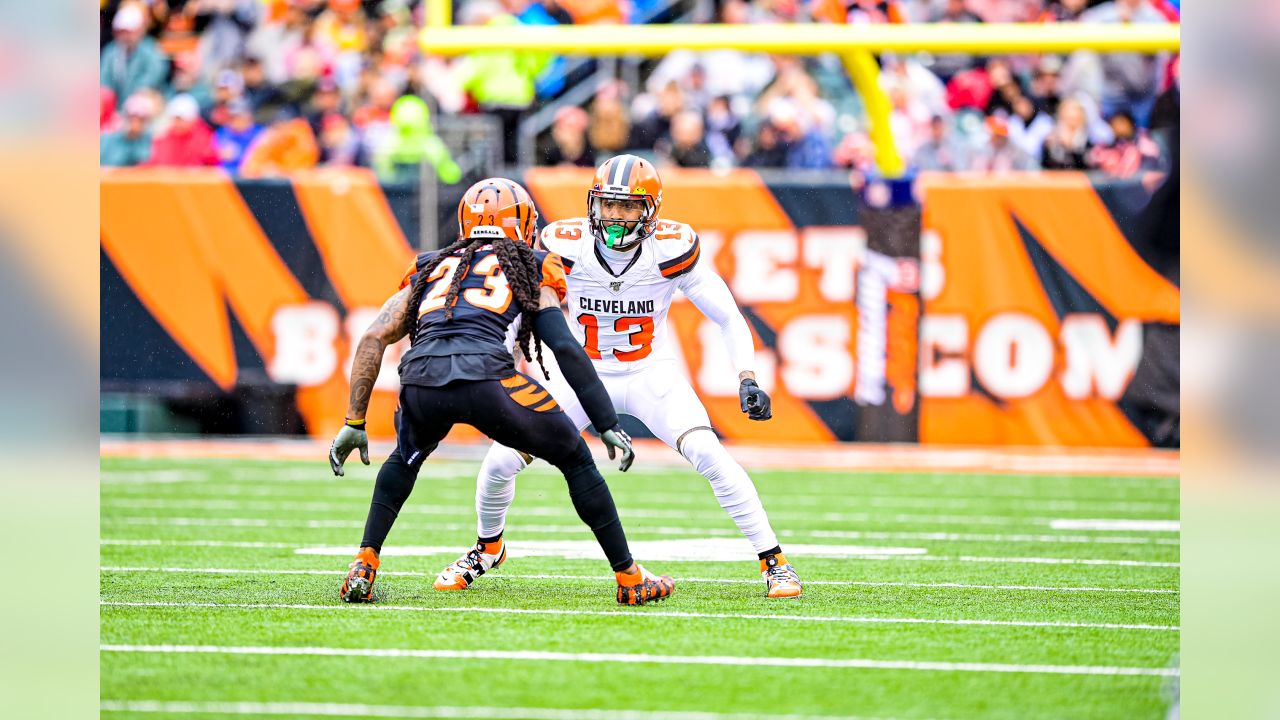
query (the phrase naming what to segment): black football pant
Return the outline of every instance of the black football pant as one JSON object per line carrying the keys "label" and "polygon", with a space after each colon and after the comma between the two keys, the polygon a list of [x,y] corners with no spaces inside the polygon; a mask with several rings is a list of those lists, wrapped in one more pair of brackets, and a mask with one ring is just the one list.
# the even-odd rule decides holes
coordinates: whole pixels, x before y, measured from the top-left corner
{"label": "black football pant", "polygon": [[397,424],[398,445],[379,470],[361,546],[380,550],[399,512],[411,492],[422,463],[456,423],[471,425],[494,441],[549,462],[564,475],[575,510],[582,521],[591,528],[615,572],[630,566],[632,559],[618,514],[609,490],[580,434],[549,393],[533,380],[520,373],[504,380],[457,381],[441,387],[403,386],[400,397],[400,414]]}

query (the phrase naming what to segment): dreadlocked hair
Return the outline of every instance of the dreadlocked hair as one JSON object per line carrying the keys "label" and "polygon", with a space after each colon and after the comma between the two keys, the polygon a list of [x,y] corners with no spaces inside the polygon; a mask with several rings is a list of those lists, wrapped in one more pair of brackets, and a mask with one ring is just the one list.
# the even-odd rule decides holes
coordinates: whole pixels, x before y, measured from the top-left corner
{"label": "dreadlocked hair", "polygon": [[538,279],[539,262],[533,250],[526,245],[505,237],[493,242],[493,248],[509,286],[513,292],[521,310],[522,320],[517,334],[516,341],[526,359],[536,359],[545,379],[551,379],[544,365],[541,343],[534,343],[535,355],[530,353],[530,339],[533,335],[536,316],[540,307],[540,283]]}
{"label": "dreadlocked hair", "polygon": [[[440,251],[430,259],[418,271],[414,279],[407,305],[410,310],[405,316],[403,329],[409,337],[411,345],[415,342],[419,325],[417,309],[421,304],[426,288],[429,283],[428,279],[445,259],[457,251],[469,245],[474,241],[460,238]],[[463,273],[455,272],[450,291],[450,301],[456,301],[456,291],[461,282]],[[452,302],[447,304],[448,318],[452,318]]]}
{"label": "dreadlocked hair", "polygon": [[[463,271],[454,273],[445,300],[445,321],[452,319],[461,284],[473,262],[477,249],[488,244],[492,245],[500,266],[520,308],[522,320],[515,340],[525,357],[536,360],[545,378],[551,379],[544,365],[541,343],[536,343],[531,354],[530,341],[540,303],[540,292],[538,278],[538,260],[532,249],[505,237],[500,239],[490,238],[460,238],[431,258],[418,272],[414,280],[408,302],[408,308],[416,308],[420,305],[431,276],[445,259],[462,250],[459,266]],[[408,312],[405,317],[406,329],[411,344],[415,342],[419,324],[416,312]]]}

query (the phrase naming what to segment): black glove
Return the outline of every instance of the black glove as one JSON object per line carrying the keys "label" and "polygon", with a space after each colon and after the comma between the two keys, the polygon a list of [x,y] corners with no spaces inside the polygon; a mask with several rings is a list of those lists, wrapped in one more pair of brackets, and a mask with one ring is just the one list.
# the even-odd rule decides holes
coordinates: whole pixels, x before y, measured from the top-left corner
{"label": "black glove", "polygon": [[759,421],[769,420],[772,416],[770,398],[757,384],[753,379],[748,378],[741,381],[739,392],[741,411],[748,414],[749,419]]}
{"label": "black glove", "polygon": [[606,446],[610,460],[615,459],[617,449],[622,451],[622,455],[619,470],[626,473],[634,460],[634,452],[631,439],[627,433],[618,425],[613,428],[605,431],[600,436],[602,441]]}

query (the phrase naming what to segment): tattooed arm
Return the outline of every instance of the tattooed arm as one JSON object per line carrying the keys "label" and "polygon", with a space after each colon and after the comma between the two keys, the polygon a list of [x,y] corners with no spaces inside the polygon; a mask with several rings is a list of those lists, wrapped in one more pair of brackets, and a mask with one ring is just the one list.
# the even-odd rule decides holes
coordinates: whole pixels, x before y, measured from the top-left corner
{"label": "tattooed arm", "polygon": [[362,336],[355,352],[351,373],[350,395],[347,416],[348,421],[364,420],[375,383],[378,377],[386,347],[398,341],[408,333],[406,319],[409,313],[408,300],[412,287],[408,286],[386,301],[377,317]]}

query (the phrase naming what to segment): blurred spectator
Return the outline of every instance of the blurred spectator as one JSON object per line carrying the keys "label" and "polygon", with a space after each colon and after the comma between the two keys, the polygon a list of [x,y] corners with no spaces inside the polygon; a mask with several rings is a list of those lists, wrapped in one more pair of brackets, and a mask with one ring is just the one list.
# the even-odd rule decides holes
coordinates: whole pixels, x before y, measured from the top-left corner
{"label": "blurred spectator", "polygon": [[280,83],[289,77],[285,59],[287,54],[294,48],[304,44],[306,34],[313,24],[302,3],[291,1],[285,3],[282,13],[275,17],[268,15],[265,22],[259,23],[246,41],[246,55],[262,58],[266,75],[272,83]]}
{"label": "blurred spectator", "polygon": [[181,94],[170,99],[166,111],[168,126],[154,138],[149,165],[192,167],[201,166],[213,166],[219,163],[213,132],[200,117],[197,101],[189,95]]}
{"label": "blurred spectator", "polygon": [[[523,25],[550,25],[573,24],[573,18],[554,0],[503,0],[503,7]],[[539,98],[553,97],[564,91],[566,80],[565,75],[567,63],[563,57],[557,56],[550,59],[547,65],[536,80],[536,93]]]}
{"label": "blurred spectator", "polygon": [[296,60],[294,75],[276,88],[276,98],[282,107],[288,108],[292,114],[303,115],[318,85],[322,72],[321,60],[315,52],[309,50],[300,53]]}
{"label": "blurred spectator", "polygon": [[896,85],[905,89],[914,102],[920,103],[930,115],[951,113],[947,101],[947,88],[940,79],[917,60],[886,57],[882,62],[881,86],[887,90]]}
{"label": "blurred spectator", "polygon": [[118,104],[143,88],[163,89],[169,69],[167,60],[153,39],[145,35],[145,17],[140,5],[130,3],[120,7],[112,22],[114,40],[103,49],[100,60],[100,85],[114,91]]}
{"label": "blurred spectator", "polygon": [[600,23],[611,24],[627,23],[627,4],[611,0],[561,0],[559,3],[572,18],[574,23],[583,25]]}
{"label": "blurred spectator", "polygon": [[200,36],[199,50],[203,67],[212,72],[230,66],[244,54],[247,36],[259,19],[261,4],[260,0],[189,0],[189,4],[194,10],[194,29]]}
{"label": "blurred spectator", "polygon": [[832,149],[820,131],[790,103],[784,101],[775,104],[774,108],[770,115],[770,124],[779,130],[779,137],[786,146],[786,166],[795,169],[825,169],[833,167]]}
{"label": "blurred spectator", "polygon": [[669,135],[672,118],[685,108],[683,93],[677,82],[673,80],[668,83],[656,97],[656,107],[646,110],[642,107],[649,97],[644,95],[638,97],[632,107],[633,121],[629,146],[635,148],[653,148],[661,138]]}
{"label": "blurred spectator", "polygon": [[1137,130],[1133,117],[1127,112],[1122,111],[1110,117],[1108,121],[1113,131],[1114,139],[1111,143],[1094,147],[1090,152],[1087,159],[1089,165],[1110,175],[1120,177],[1130,177],[1141,171],[1161,169],[1160,147],[1145,133]]}
{"label": "blurred spectator", "polygon": [[705,68],[701,64],[696,64],[691,67],[682,87],[685,105],[688,109],[703,113],[710,101],[711,97],[707,87],[707,77]]}
{"label": "blurred spectator", "polygon": [[993,94],[993,89],[985,67],[979,67],[959,72],[950,79],[946,86],[947,102],[949,107],[954,110],[968,109],[985,110]]}
{"label": "blurred spectator", "polygon": [[588,113],[577,106],[566,106],[557,111],[551,132],[551,144],[545,152],[543,165],[565,165],[583,167],[595,167],[594,153],[588,141],[586,130],[589,122]]}
{"label": "blurred spectator", "polygon": [[226,118],[214,134],[221,166],[230,173],[238,172],[241,164],[249,149],[261,132],[261,128],[255,123],[252,110],[247,101],[242,98],[236,98],[226,105]]}
{"label": "blurred spectator", "polygon": [[[506,50],[472,52],[461,59],[455,69],[455,78],[459,86],[472,97],[483,112],[499,117],[503,127],[503,158],[507,165],[515,165],[518,158],[518,126],[523,115],[535,99],[535,80],[550,61],[550,56],[542,53],[519,52]],[[518,21],[509,14],[502,13],[496,5],[480,0],[474,0],[464,7],[471,12],[469,24],[482,24],[496,27],[516,25]]]}
{"label": "blurred spectator", "polygon": [[307,121],[302,118],[293,118],[280,121],[266,128],[249,148],[240,165],[240,174],[246,177],[271,177],[285,175],[296,170],[314,167],[320,158],[318,145]]}
{"label": "blurred spectator", "polygon": [[[965,0],[945,0],[943,7],[932,15],[929,20],[934,23],[982,23],[983,19],[967,8]],[[959,72],[973,66],[975,56],[968,54],[942,54],[935,57],[931,69],[945,81],[950,79]]]}
{"label": "blurred spectator", "polygon": [[622,83],[609,83],[600,87],[597,91],[589,112],[588,143],[599,152],[610,154],[616,154],[627,148],[631,133],[631,120],[623,101]]}
{"label": "blurred spectator", "polygon": [[698,112],[691,110],[683,110],[672,118],[669,137],[664,139],[660,146],[660,151],[670,163],[679,167],[690,167],[705,168],[710,166],[712,158],[711,152],[705,141],[705,129],[702,117]]}
{"label": "blurred spectator", "polygon": [[1091,146],[1088,133],[1085,113],[1081,105],[1076,99],[1068,98],[1060,102],[1057,121],[1053,130],[1046,138],[1042,151],[1041,164],[1044,169],[1059,169],[1082,170],[1087,168],[1086,155]]}
{"label": "blurred spectator", "polygon": [[838,167],[851,169],[851,181],[860,186],[863,176],[875,170],[875,147],[869,136],[863,131],[854,131],[847,134],[833,152],[833,160]]}
{"label": "blurred spectator", "polygon": [[254,109],[255,119],[260,125],[270,122],[278,113],[283,104],[283,99],[278,89],[268,81],[263,64],[259,58],[251,56],[246,58],[242,66],[243,96]]}
{"label": "blurred spectator", "polygon": [[1153,138],[1162,146],[1163,150],[1162,154],[1167,157],[1172,155],[1172,143],[1176,140],[1173,130],[1178,127],[1180,115],[1180,60],[1175,59],[1172,70],[1173,74],[1172,81],[1166,91],[1157,98],[1153,111],[1150,125]]}
{"label": "blurred spectator", "polygon": [[379,77],[374,83],[368,95],[367,101],[353,112],[353,122],[356,127],[364,132],[373,127],[373,133],[379,132],[389,124],[391,119],[391,109],[400,96],[400,88],[391,80]]}
{"label": "blurred spectator", "polygon": [[321,120],[319,133],[320,149],[319,163],[329,167],[349,167],[363,164],[361,143],[349,122],[340,114],[335,112],[324,115]]}
{"label": "blurred spectator", "polygon": [[417,179],[421,163],[426,162],[433,166],[440,181],[449,184],[457,183],[461,178],[461,170],[451,156],[447,147],[434,132],[430,122],[430,112],[425,102],[416,96],[407,95],[395,101],[390,113],[390,132],[383,135],[374,149],[373,164],[378,175],[382,180]]}
{"label": "blurred spectator", "polygon": [[902,4],[896,0],[820,0],[813,4],[811,13],[816,21],[840,24],[864,24],[903,23],[908,21],[907,13]]}
{"label": "blurred spectator", "polygon": [[922,171],[945,171],[949,172],[965,170],[968,166],[968,158],[964,146],[952,135],[950,126],[946,118],[940,115],[934,115],[929,122],[928,136],[920,145],[911,160],[916,169]]}
{"label": "blurred spectator", "polygon": [[915,101],[902,86],[894,85],[888,91],[891,107],[889,123],[899,154],[905,158],[911,158],[928,133],[931,115],[928,109],[921,103]]}
{"label": "blurred spectator", "polygon": [[706,113],[706,143],[716,163],[723,165],[731,165],[734,158],[734,147],[741,134],[741,123],[732,110],[730,99],[724,95],[711,100]]}
{"label": "blurred spectator", "polygon": [[1056,114],[1061,93],[1059,85],[1059,81],[1063,63],[1059,57],[1050,55],[1043,58],[1037,66],[1033,73],[1029,91],[1029,95],[1044,112],[1050,115]]}
{"label": "blurred spectator", "polygon": [[291,77],[297,77],[300,73],[299,62],[313,63],[315,67],[314,75],[318,76],[327,65],[332,63],[334,73],[340,78],[351,78],[358,74],[367,51],[378,49],[377,38],[372,38],[366,28],[366,17],[359,0],[328,0],[327,7],[315,20],[314,33],[307,37],[307,42],[297,48],[293,54],[290,72]]}
{"label": "blurred spectator", "polygon": [[172,59],[173,73],[166,96],[171,97],[178,94],[188,94],[195,98],[202,108],[208,107],[214,103],[214,93],[209,83],[201,77],[199,56],[194,50],[176,54]]}
{"label": "blurred spectator", "polygon": [[970,166],[972,170],[998,173],[1002,172],[1034,170],[1040,167],[1034,158],[1010,141],[1007,121],[1000,116],[990,116],[986,124],[989,135],[988,143],[984,150],[977,154]]}
{"label": "blurred spectator", "polygon": [[124,105],[124,124],[122,128],[102,135],[100,141],[100,165],[105,166],[134,166],[144,164],[150,158],[152,139],[149,128],[154,112],[149,99],[143,95],[135,95],[127,100]]}
{"label": "blurred spectator", "polygon": [[766,120],[758,129],[757,135],[748,155],[743,159],[742,166],[756,168],[780,168],[786,166],[789,148],[786,140],[778,129],[770,122]]}
{"label": "blurred spectator", "polygon": [[[1159,75],[1160,58],[1156,56],[1131,53],[1102,53],[1101,58],[1103,78],[1101,99],[1101,113],[1107,117],[1122,109],[1129,108],[1140,127],[1147,127],[1156,94]],[[1111,0],[1082,13],[1080,20],[1087,23],[1122,24],[1167,23],[1167,19],[1144,0]]]}
{"label": "blurred spectator", "polygon": [[[230,119],[231,115],[230,106],[233,101],[242,100],[243,82],[239,73],[233,70],[224,70],[219,73],[216,79],[213,94],[213,102],[202,114],[203,120],[216,130],[226,124]],[[252,113],[252,108],[246,100],[244,104]]]}
{"label": "blurred spectator", "polygon": [[[702,66],[706,75],[706,90],[710,96],[726,96],[746,100],[762,91],[774,78],[774,65],[767,54],[725,49],[702,52],[677,50],[665,56],[650,74],[646,84],[648,92],[657,93],[671,81],[682,81],[695,65]],[[754,21],[751,15],[754,7],[741,0],[725,0],[720,7],[720,22],[727,24],[747,24]]]}
{"label": "blurred spectator", "polygon": [[[285,71],[285,77],[278,82],[284,82],[297,74],[299,59],[305,56],[318,62],[322,71],[333,71],[337,63],[337,49],[318,32],[316,23],[312,22],[302,27],[300,34],[290,38],[283,52],[281,60]],[[340,67],[339,85],[351,82],[360,69],[349,64]]]}
{"label": "blurred spectator", "polygon": [[1045,138],[1053,131],[1054,120],[1033,101],[1026,97],[1020,97],[1013,103],[1013,112],[1008,119],[1009,136],[1012,142],[1033,158],[1040,158]]}
{"label": "blurred spectator", "polygon": [[117,102],[115,94],[110,88],[104,87],[100,87],[100,131],[112,129],[115,127],[117,119],[116,114],[116,106]]}
{"label": "blurred spectator", "polygon": [[1015,78],[1007,61],[1002,58],[993,58],[987,62],[987,77],[992,89],[992,93],[984,109],[986,114],[1001,113],[1007,114],[1011,112],[1014,100],[1023,95],[1022,87]]}
{"label": "blurred spectator", "polygon": [[319,137],[322,132],[322,126],[326,119],[332,115],[341,113],[342,98],[337,84],[332,78],[321,78],[317,84],[315,93],[311,97],[307,110],[306,115],[314,133]]}
{"label": "blurred spectator", "polygon": [[1088,0],[1050,0],[1039,18],[1044,22],[1071,22],[1078,21],[1081,15],[1088,5]]}

